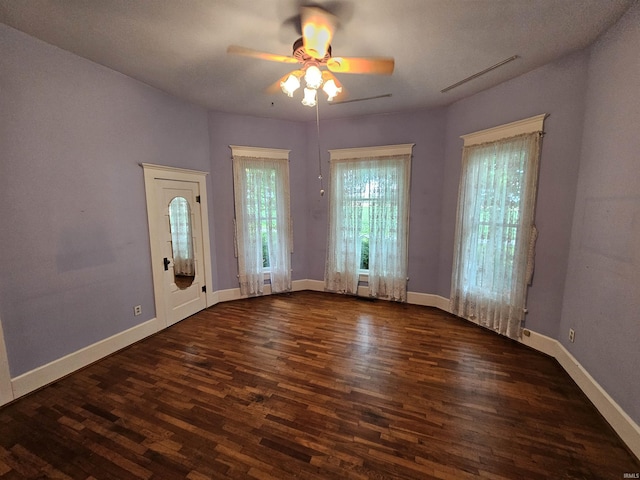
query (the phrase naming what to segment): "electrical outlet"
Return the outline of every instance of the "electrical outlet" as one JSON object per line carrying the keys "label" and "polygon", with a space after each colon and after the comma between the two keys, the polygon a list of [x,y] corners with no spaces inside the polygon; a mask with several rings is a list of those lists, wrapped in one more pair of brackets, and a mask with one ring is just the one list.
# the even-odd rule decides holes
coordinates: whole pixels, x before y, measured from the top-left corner
{"label": "electrical outlet", "polygon": [[141,315],[142,311],[141,305],[138,305],[134,307],[134,315],[137,316]]}
{"label": "electrical outlet", "polygon": [[569,340],[572,344],[574,342],[575,338],[575,330],[572,328],[570,328],[569,331]]}

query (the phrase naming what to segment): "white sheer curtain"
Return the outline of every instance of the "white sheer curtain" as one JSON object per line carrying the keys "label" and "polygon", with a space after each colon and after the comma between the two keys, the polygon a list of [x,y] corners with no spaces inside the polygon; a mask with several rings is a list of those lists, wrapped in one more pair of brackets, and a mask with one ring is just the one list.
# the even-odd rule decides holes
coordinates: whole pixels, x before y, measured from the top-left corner
{"label": "white sheer curtain", "polygon": [[405,302],[407,295],[409,194],[410,174],[410,155],[400,157],[384,158],[376,160],[373,166],[379,177],[378,182],[373,187],[372,197],[380,199],[379,208],[372,209],[370,218],[369,259],[369,271],[368,280],[370,296]]}
{"label": "white sheer curtain", "polygon": [[410,158],[410,154],[363,159],[358,158],[331,160],[329,234],[325,275],[325,286],[327,290],[341,293],[356,294],[358,285],[364,240],[368,238],[368,279],[370,296],[406,302],[407,282],[407,253],[409,202]]}
{"label": "white sheer curtain", "polygon": [[191,231],[191,214],[188,201],[182,197],[176,197],[170,202],[169,209],[174,267],[174,275],[180,275],[191,276],[195,275],[192,232]]}
{"label": "white sheer curtain", "polygon": [[531,269],[530,261],[533,257],[532,241],[535,237],[534,217],[541,139],[540,132],[534,132],[483,144],[467,146],[463,149],[461,182],[459,192],[451,296],[451,307],[452,313],[471,320],[512,338],[520,337],[526,302],[527,282],[527,271]]}
{"label": "white sheer curtain", "polygon": [[242,295],[260,295],[264,293],[264,280],[265,268],[269,272],[272,292],[277,293],[291,290],[291,268],[290,264],[291,244],[291,232],[289,210],[289,188],[288,159],[257,158],[234,155],[233,162],[236,215],[236,242],[239,272],[239,282]]}
{"label": "white sheer curtain", "polygon": [[361,261],[362,241],[363,210],[359,207],[363,193],[362,184],[367,180],[362,176],[367,173],[360,167],[360,159],[331,161],[330,176],[329,215],[329,231],[325,272],[325,288],[329,291],[340,293],[357,294],[358,282]]}

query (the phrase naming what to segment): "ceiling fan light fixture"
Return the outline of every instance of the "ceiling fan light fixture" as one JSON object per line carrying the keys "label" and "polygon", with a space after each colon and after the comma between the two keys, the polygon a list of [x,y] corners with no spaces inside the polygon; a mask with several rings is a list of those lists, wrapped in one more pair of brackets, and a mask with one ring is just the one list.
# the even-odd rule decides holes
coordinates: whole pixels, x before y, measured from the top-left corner
{"label": "ceiling fan light fixture", "polygon": [[329,80],[325,82],[323,86],[323,91],[328,95],[328,101],[332,101],[338,94],[342,92],[342,87],[339,87],[333,79],[329,79]]}
{"label": "ceiling fan light fixture", "polygon": [[302,101],[303,105],[311,107],[315,106],[317,102],[316,89],[309,88],[305,88],[304,91],[304,97]]}
{"label": "ceiling fan light fixture", "polygon": [[306,86],[311,89],[317,89],[321,86],[323,82],[322,73],[319,68],[315,65],[311,65],[306,68],[305,74],[305,78]]}
{"label": "ceiling fan light fixture", "polygon": [[293,93],[300,87],[300,81],[298,77],[294,74],[290,74],[286,80],[280,82],[280,85],[283,92],[290,97],[293,97]]}
{"label": "ceiling fan light fixture", "polygon": [[[340,73],[391,75],[394,69],[394,59],[390,57],[333,57],[331,42],[338,23],[338,18],[327,10],[319,6],[300,6],[300,23],[302,36],[293,43],[292,55],[287,56],[263,52],[231,44],[226,51],[230,54],[239,55],[288,64],[299,64],[297,69],[279,78],[264,91],[269,94],[277,93],[279,89],[289,97],[293,97],[294,93],[302,86],[302,80],[304,76],[304,96],[302,103],[307,106],[316,106],[318,101],[318,89],[323,88],[329,103],[340,93],[340,100],[336,103],[344,103],[343,98],[349,95],[344,91],[340,82],[333,74]],[[327,69],[322,72],[320,68]]]}

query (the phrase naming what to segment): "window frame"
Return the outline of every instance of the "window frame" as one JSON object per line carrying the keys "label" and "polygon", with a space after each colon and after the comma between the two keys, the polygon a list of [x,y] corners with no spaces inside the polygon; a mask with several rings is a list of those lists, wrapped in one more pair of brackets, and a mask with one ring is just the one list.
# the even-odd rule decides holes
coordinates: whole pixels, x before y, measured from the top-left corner
{"label": "window frame", "polygon": [[[334,149],[328,150],[331,162],[349,159],[358,159],[365,160],[382,157],[393,156],[407,155],[411,158],[415,143],[401,144],[364,147],[358,147],[339,149]],[[359,282],[367,283],[369,279],[369,269],[358,268],[358,278]],[[408,169],[408,175],[411,179],[411,162],[409,162]],[[404,240],[408,242],[408,233],[409,223],[407,226],[407,238]],[[361,265],[362,259],[359,260]]]}
{"label": "window frame", "polygon": [[471,133],[460,136],[464,143],[464,147],[479,144],[493,142],[522,134],[533,133],[539,131],[543,131],[544,121],[549,114],[545,113],[524,119]]}
{"label": "window frame", "polygon": [[[290,150],[286,149],[280,149],[260,147],[228,145],[232,152],[232,160],[237,157],[245,157],[259,159],[286,161],[288,164]],[[291,254],[293,250],[293,246],[290,215],[290,193],[287,191],[288,198],[285,200],[288,206],[289,223],[289,231],[284,233],[288,236],[288,245]],[[272,279],[272,271],[271,266],[262,268],[262,274],[263,282]],[[239,254],[239,249],[236,238],[234,242],[236,251],[236,258]],[[289,183],[289,176],[287,172],[285,179],[281,179],[282,182]],[[279,181],[276,177],[276,185]],[[236,208],[234,199],[234,209]],[[234,214],[234,223],[236,217]],[[264,255],[263,262],[264,264]]]}
{"label": "window frame", "polygon": [[[544,128],[544,121],[548,115],[546,113],[524,119],[471,133],[460,136],[463,139],[464,147],[500,141],[508,138],[523,134],[538,132],[542,132]],[[482,293],[488,296],[494,295],[496,293],[474,288],[477,293]],[[504,227],[509,227],[514,225],[504,224]],[[515,226],[520,228],[520,222]],[[482,222],[478,222],[478,226],[482,224]]]}
{"label": "window frame", "polygon": [[[491,259],[498,253],[502,253],[511,264],[517,260],[516,249],[516,239],[525,227],[520,218],[521,208],[526,199],[520,198],[518,202],[517,219],[515,220],[504,217],[494,218],[491,214],[483,218],[485,213],[481,213],[480,218],[474,221],[470,230],[477,232],[478,243],[475,252],[476,261],[488,255]],[[476,276],[466,287],[467,291],[489,298],[498,299],[500,292],[482,285],[477,281],[482,275],[484,262],[479,262],[477,273],[481,274]],[[501,237],[504,241],[498,251],[494,251],[491,247],[491,238]],[[486,190],[490,190],[490,186],[487,184],[475,185],[475,194],[480,195],[486,195]],[[506,175],[505,165],[500,165],[494,169],[494,175]],[[484,167],[486,168],[486,163],[490,163],[493,159],[484,158],[475,160],[479,163],[485,163]],[[499,235],[499,232],[509,230],[509,234]],[[518,180],[524,181],[524,176]],[[511,217],[512,213],[506,216]]]}
{"label": "window frame", "polygon": [[[533,269],[534,244],[537,233],[535,226],[535,211],[541,150],[541,141],[544,131],[544,121],[548,114],[540,115],[461,136],[464,142],[463,159],[458,196],[450,304],[450,312],[492,329],[511,338],[519,338],[526,313],[526,299]],[[508,273],[517,273],[517,278],[510,277],[510,290],[502,289],[497,296],[493,285],[480,285],[477,274],[472,280],[463,274],[473,265],[480,249],[470,252],[471,257],[465,255],[468,232],[480,233],[483,223],[496,224],[489,218],[482,222],[478,220],[465,225],[467,207],[476,208],[474,199],[485,190],[491,190],[491,183],[474,183],[474,175],[491,166],[491,158],[475,152],[488,152],[493,148],[508,148],[509,142],[518,142],[520,137],[525,144],[532,135],[540,135],[533,145],[526,147],[527,160],[522,179],[523,190],[518,201],[518,253],[513,255],[514,267]],[[502,253],[510,253],[502,235],[497,242],[489,242],[498,248],[489,253],[493,258]],[[504,217],[494,217],[505,229],[512,226],[508,211]],[[499,191],[509,194],[510,188],[498,183]],[[497,238],[493,232],[488,238]]]}

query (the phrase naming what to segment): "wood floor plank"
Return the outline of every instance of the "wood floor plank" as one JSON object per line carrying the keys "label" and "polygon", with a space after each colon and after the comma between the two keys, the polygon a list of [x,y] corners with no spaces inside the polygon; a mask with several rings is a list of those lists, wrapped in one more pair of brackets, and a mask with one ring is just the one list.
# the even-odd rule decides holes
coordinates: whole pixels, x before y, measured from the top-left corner
{"label": "wood floor plank", "polygon": [[225,478],[250,479],[489,479],[620,479],[624,473],[640,473],[640,465],[556,361],[533,350],[436,309],[315,292],[298,293],[240,300],[216,305],[30,395],[0,409],[0,478],[131,479]]}

